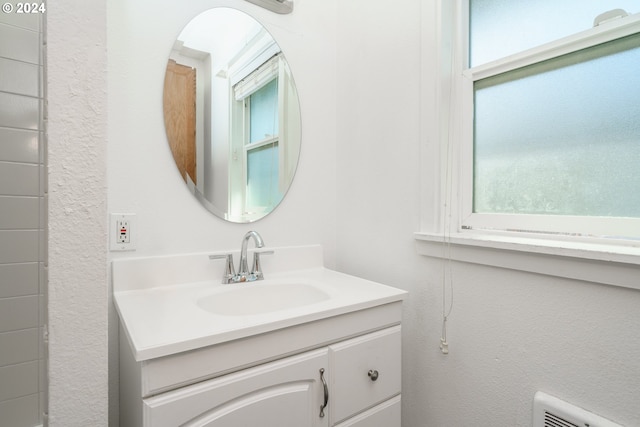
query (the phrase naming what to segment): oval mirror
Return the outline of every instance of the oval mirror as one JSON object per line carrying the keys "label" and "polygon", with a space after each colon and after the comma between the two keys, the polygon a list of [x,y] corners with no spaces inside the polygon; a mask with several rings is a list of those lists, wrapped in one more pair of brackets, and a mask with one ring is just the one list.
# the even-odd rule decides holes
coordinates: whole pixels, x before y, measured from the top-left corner
{"label": "oval mirror", "polygon": [[291,72],[280,47],[264,27],[248,14],[231,8],[214,8],[200,14],[186,25],[172,48],[165,75],[163,105],[166,132],[172,154],[179,171],[189,190],[207,209],[217,216],[231,222],[242,223],[255,221],[270,213],[283,199],[294,177],[300,150],[301,123],[298,96]]}

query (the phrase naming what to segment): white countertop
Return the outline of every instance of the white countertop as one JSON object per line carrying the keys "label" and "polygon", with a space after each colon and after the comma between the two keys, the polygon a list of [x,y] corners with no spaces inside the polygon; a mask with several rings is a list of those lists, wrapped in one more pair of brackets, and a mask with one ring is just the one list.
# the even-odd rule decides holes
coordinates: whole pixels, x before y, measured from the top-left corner
{"label": "white countertop", "polygon": [[[137,361],[147,360],[217,344],[271,331],[402,300],[407,295],[405,291],[320,267],[299,270],[270,272],[264,263],[266,280],[248,283],[224,285],[216,278],[180,284],[164,284],[155,287],[147,283],[140,283],[136,286],[116,284],[116,280],[127,282],[127,269],[118,270],[114,265],[114,300],[122,325]],[[269,286],[284,283],[303,283],[317,287],[329,295],[328,299],[307,305],[258,314],[242,315],[226,315],[214,314],[199,307],[196,301],[200,298],[227,291],[233,287]],[[143,278],[146,274],[137,274],[132,283]]]}

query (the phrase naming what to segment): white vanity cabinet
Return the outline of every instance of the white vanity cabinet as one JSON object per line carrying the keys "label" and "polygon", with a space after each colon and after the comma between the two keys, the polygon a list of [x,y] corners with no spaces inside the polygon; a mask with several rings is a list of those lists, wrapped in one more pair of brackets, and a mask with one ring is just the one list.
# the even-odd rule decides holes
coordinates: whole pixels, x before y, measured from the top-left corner
{"label": "white vanity cabinet", "polygon": [[[119,315],[120,427],[255,427],[400,427],[401,385],[401,330],[402,308],[405,291],[324,268],[321,246],[276,248],[262,267],[270,276],[258,282],[233,286],[223,285],[210,278],[223,277],[224,263],[211,262],[209,254],[202,253],[116,260],[112,264],[114,302]],[[206,303],[212,301],[224,302],[217,305]]]}
{"label": "white vanity cabinet", "polygon": [[[154,377],[171,377],[172,373],[163,374],[153,363],[124,366],[121,377],[121,427],[165,427],[188,426],[227,427],[250,426],[279,427],[400,427],[401,359],[401,326],[396,325],[286,357],[147,396],[150,385],[159,383]],[[175,359],[174,369],[180,369],[180,359]],[[242,345],[251,343],[238,343],[237,351],[244,351]],[[192,353],[191,358],[198,365],[197,359]],[[259,348],[254,355],[260,358]]]}

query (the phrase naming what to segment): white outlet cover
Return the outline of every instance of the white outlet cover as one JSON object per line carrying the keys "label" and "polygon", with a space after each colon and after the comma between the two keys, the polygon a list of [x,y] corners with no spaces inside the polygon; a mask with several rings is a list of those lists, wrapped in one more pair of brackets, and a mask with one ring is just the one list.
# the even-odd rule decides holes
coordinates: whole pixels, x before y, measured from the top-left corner
{"label": "white outlet cover", "polygon": [[[132,213],[112,213],[110,216],[109,233],[110,251],[131,251],[136,250],[136,214]],[[119,231],[117,225],[119,220],[126,220],[129,224],[129,243],[122,243],[118,242],[118,235]]]}

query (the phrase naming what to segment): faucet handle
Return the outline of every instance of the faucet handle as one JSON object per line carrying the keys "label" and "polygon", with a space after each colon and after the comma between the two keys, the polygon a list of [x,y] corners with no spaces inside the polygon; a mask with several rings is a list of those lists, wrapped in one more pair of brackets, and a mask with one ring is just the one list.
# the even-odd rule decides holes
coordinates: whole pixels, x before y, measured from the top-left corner
{"label": "faucet handle", "polygon": [[235,269],[233,261],[233,256],[230,252],[229,254],[223,254],[209,255],[209,260],[222,259],[226,259],[225,271],[222,280],[222,284],[227,284],[231,282],[235,275]]}
{"label": "faucet handle", "polygon": [[260,259],[260,255],[270,255],[274,254],[274,250],[269,250],[267,251],[255,251],[254,253],[251,273],[255,278],[255,280],[261,280],[265,278],[262,271]]}

